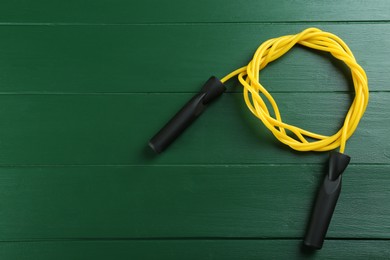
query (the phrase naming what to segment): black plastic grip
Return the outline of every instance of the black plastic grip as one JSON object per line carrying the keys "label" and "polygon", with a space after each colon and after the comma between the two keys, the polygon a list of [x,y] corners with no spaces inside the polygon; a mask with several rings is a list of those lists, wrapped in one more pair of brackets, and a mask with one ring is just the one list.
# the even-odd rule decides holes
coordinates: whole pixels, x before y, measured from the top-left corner
{"label": "black plastic grip", "polygon": [[331,152],[329,160],[329,171],[324,180],[319,190],[313,210],[311,218],[304,241],[304,245],[314,249],[321,249],[337,202],[341,190],[342,176],[343,172],[350,162],[350,157],[344,154],[336,152]]}
{"label": "black plastic grip", "polygon": [[155,152],[159,153],[166,149],[199,115],[203,112],[207,105],[221,95],[226,89],[226,88],[220,80],[213,76],[208,79],[208,80],[203,86],[200,92],[193,97],[156,135],[149,141],[149,145]]}

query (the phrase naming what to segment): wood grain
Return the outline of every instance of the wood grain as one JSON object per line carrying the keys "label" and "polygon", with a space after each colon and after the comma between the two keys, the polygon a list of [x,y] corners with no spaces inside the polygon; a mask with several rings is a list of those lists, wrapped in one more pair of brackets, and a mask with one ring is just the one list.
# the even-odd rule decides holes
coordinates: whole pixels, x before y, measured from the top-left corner
{"label": "wood grain", "polygon": [[270,259],[359,259],[363,260],[368,259],[388,259],[390,256],[390,241],[378,241],[334,240],[326,241],[326,247],[320,251],[316,252],[308,252],[300,248],[302,242],[298,240],[187,240],[182,240],[156,241],[152,240],[150,241],[61,241],[39,242],[15,242],[0,243],[0,257],[3,259],[10,259],[31,260],[40,259],[44,260],[55,259],[72,259],[76,260],[95,259],[154,259],[246,259],[244,260]]}
{"label": "wood grain", "polygon": [[1,22],[24,23],[92,23],[104,24],[111,23],[173,23],[246,22],[290,22],[313,21],[386,21],[390,20],[389,10],[390,6],[388,1],[384,0],[366,1],[340,0],[322,1],[313,1],[309,2],[302,0],[291,1],[287,0],[267,0],[259,1],[255,0],[233,1],[215,0],[211,1],[205,0],[192,1],[168,0],[160,1],[156,0],[132,1],[121,0],[99,1],[86,0],[81,2],[76,0],[69,0],[65,2],[57,0],[52,1],[40,0],[32,2],[20,1],[2,1],[0,7]]}
{"label": "wood grain", "polygon": [[[229,166],[120,166],[36,167],[0,167],[0,203],[1,207],[0,224],[0,241],[100,238],[120,239],[153,238],[167,239],[172,238],[251,238],[256,239],[303,238],[317,186],[321,183],[326,169],[325,165],[299,165]],[[390,192],[385,184],[390,182],[389,165],[350,165],[345,172],[343,180],[343,189],[326,238],[387,239],[390,235],[390,209],[387,204]]]}
{"label": "wood grain", "polygon": [[[0,1],[0,259],[285,259],[390,259],[390,189],[390,139],[388,132],[390,125],[390,76],[388,72],[390,51],[390,2],[386,0],[365,1],[339,0],[322,1],[286,0],[200,1],[158,0],[133,1],[123,0],[100,1],[17,0]],[[349,45],[368,76],[371,93],[369,107],[355,134],[347,144],[346,152],[353,160],[344,175],[342,192],[323,249],[315,253],[303,250],[301,244],[317,187],[326,171],[327,153],[297,153],[280,144],[245,108],[237,81],[228,82],[229,92],[209,108],[196,123],[160,156],[154,155],[147,146],[148,139],[196,92],[210,75],[221,77],[248,62],[259,44],[270,38],[298,32],[308,27],[317,27],[337,34]],[[286,121],[319,133],[332,134],[339,128],[353,96],[350,72],[344,65],[325,54],[297,47],[261,72],[261,81],[274,96]]]}
{"label": "wood grain", "polygon": [[[193,94],[119,94],[103,95],[0,95],[0,142],[0,165],[124,165],[211,164],[294,164],[323,163],[327,158],[327,153],[306,153],[296,152],[282,144],[251,114],[245,105],[241,94],[226,94],[206,111],[167,151],[158,156],[147,146],[149,140]],[[351,95],[344,93],[278,93],[273,96],[279,104],[281,112],[285,121],[316,132],[329,135],[335,133],[340,127],[351,100]],[[389,110],[390,92],[372,93],[370,105],[355,134],[348,142],[346,153],[352,157],[352,163],[359,164],[390,163],[390,138],[387,132],[390,125]]]}
{"label": "wood grain", "polygon": [[[390,24],[360,24],[356,28],[348,24],[322,24],[304,23],[300,24],[234,24],[160,25],[73,26],[0,26],[0,92],[5,93],[147,93],[196,92],[211,75],[222,77],[234,70],[247,64],[258,46],[267,39],[284,35],[297,33],[306,28],[314,26],[333,32],[345,40],[355,54],[357,60],[368,74],[370,91],[390,91],[390,76],[386,57],[390,57]],[[304,92],[349,91],[353,90],[350,72],[345,65],[334,58],[319,52],[297,47],[282,58],[269,65],[261,74],[261,81],[270,92]]]}

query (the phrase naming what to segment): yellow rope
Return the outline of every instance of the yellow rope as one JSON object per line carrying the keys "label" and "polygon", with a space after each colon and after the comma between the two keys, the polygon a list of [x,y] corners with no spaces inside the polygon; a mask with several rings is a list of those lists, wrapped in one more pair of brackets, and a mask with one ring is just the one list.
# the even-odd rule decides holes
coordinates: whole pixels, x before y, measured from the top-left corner
{"label": "yellow rope", "polygon": [[[328,32],[322,31],[316,28],[308,28],[300,33],[267,40],[258,48],[249,64],[230,73],[221,80],[223,83],[237,75],[240,82],[243,86],[243,91],[244,99],[250,111],[263,122],[266,127],[271,131],[278,140],[296,150],[301,151],[327,151],[340,147],[340,152],[344,153],[346,141],[352,135],[365,111],[368,103],[369,96],[368,83],[366,74],[362,67],[357,63],[349,47],[337,36]],[[263,87],[259,81],[259,73],[263,69],[271,62],[277,59],[286,53],[297,43],[307,47],[331,53],[334,57],[344,62],[351,70],[355,91],[355,98],[345,118],[344,123],[340,130],[332,136],[326,136],[310,132],[295,126],[283,122],[277,105],[271,94]],[[261,93],[269,100],[276,118],[271,116],[269,110],[260,93]],[[286,132],[286,128],[297,136],[297,138],[290,137]],[[316,139],[315,141],[308,141],[305,137]]]}

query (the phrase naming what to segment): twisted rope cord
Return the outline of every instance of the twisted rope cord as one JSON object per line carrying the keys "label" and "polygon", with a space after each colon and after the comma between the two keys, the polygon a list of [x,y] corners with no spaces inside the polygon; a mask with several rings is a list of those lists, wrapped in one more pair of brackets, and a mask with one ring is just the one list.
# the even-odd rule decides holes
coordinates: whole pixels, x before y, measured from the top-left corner
{"label": "twisted rope cord", "polygon": [[[340,146],[340,152],[344,153],[346,142],[356,129],[360,120],[364,113],[368,104],[369,94],[368,83],[366,74],[362,67],[358,64],[353,54],[347,45],[337,36],[331,33],[322,31],[316,28],[309,28],[295,35],[288,35],[268,40],[259,46],[252,59],[247,66],[242,67],[230,73],[221,80],[223,83],[238,75],[239,82],[242,83],[244,99],[248,108],[255,116],[261,120],[264,124],[274,135],[278,140],[295,150],[302,151],[326,151],[335,149]],[[338,132],[331,136],[320,135],[283,122],[277,105],[273,97],[262,85],[259,81],[259,77],[260,71],[266,67],[269,63],[279,58],[291,49],[295,44],[299,44],[314,49],[328,52],[338,59],[344,62],[351,70],[355,93],[354,99],[345,117],[343,125]],[[261,92],[271,105],[275,117],[272,117],[269,110],[260,94]],[[297,137],[295,138],[288,135],[286,130],[290,131]],[[314,139],[314,141],[307,141],[307,137]]]}

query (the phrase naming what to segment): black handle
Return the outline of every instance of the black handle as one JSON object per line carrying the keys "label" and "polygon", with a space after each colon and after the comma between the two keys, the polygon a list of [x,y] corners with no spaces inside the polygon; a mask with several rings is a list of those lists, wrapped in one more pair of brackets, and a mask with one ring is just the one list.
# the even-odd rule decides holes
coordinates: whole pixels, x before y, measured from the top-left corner
{"label": "black handle", "polygon": [[214,100],[222,94],[226,89],[226,88],[220,80],[213,76],[204,84],[204,85],[199,93],[194,96],[163,128],[149,141],[149,145],[155,152],[159,153],[166,149],[197,117],[201,114],[210,102]]}
{"label": "black handle", "polygon": [[344,154],[336,152],[331,152],[329,160],[329,172],[326,176],[319,190],[306,235],[304,241],[305,245],[314,249],[321,249],[337,202],[341,190],[342,176],[343,172],[350,162],[350,157]]}

